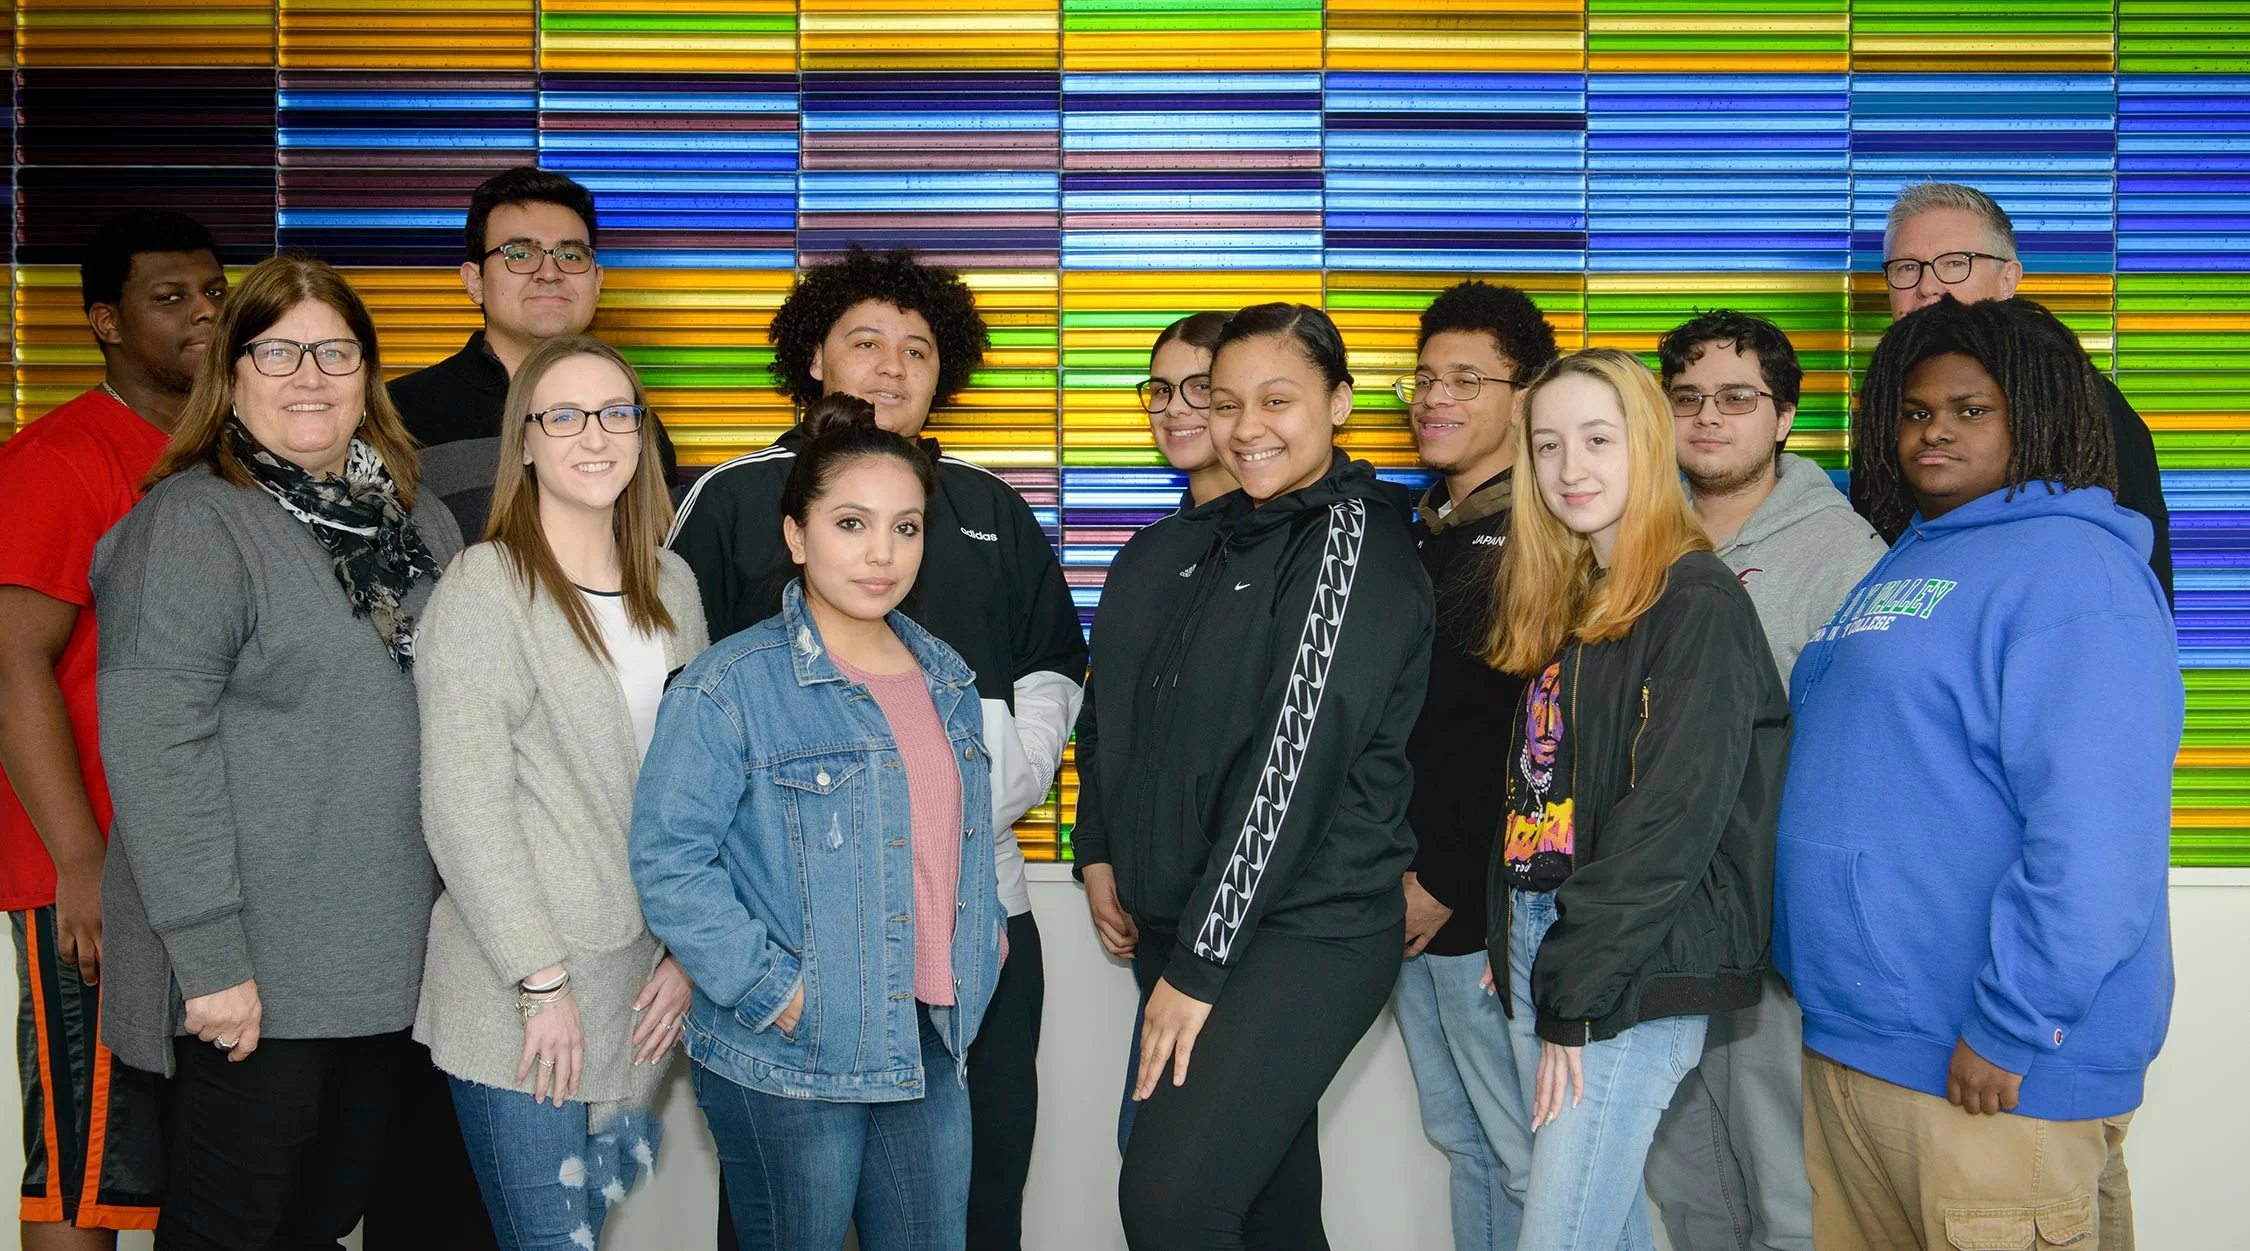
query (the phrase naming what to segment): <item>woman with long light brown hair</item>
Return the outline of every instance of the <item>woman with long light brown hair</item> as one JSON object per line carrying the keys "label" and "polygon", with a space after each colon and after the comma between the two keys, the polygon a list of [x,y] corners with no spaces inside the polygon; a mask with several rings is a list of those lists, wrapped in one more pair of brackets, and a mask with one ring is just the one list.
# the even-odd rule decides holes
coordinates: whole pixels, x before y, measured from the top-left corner
{"label": "woman with long light brown hair", "polygon": [[612,346],[585,335],[546,340],[516,369],[503,410],[499,473],[485,538],[454,561],[424,620],[421,662],[423,828],[444,884],[432,914],[416,1035],[450,1079],[455,1109],[500,1244],[507,1251],[567,1251],[597,1244],[606,1215],[653,1163],[659,1128],[651,1110],[689,1006],[690,980],[646,928],[626,857],[633,794],[665,681],[707,645],[700,600],[686,564],[659,546],[672,517],[655,448],[655,418],[635,371]]}
{"label": "woman with long light brown hair", "polygon": [[1755,1003],[1769,959],[1774,832],[1787,749],[1788,703],[1750,600],[1696,522],[1677,477],[1672,416],[1650,372],[1628,352],[1592,348],[1558,359],[1527,390],[1517,463],[1533,470],[1536,488],[1515,493],[1510,540],[1498,574],[1491,662],[1529,680],[1505,757],[1508,796],[1491,862],[1487,987],[1505,995],[1530,1124],[1498,1149],[1512,1180],[1525,1177],[1523,1245],[1549,1251],[1603,1251],[1654,1246],[1640,1179],[1653,1132],[1678,1083],[1699,1060],[1709,1014]]}
{"label": "woman with long light brown hair", "polygon": [[383,388],[375,328],[362,299],[325,263],[287,255],[259,263],[229,295],[148,496],[103,539],[95,557],[102,747],[116,814],[104,885],[103,1039],[122,1062],[176,1076],[161,1242],[165,1248],[312,1245],[341,1238],[359,1221],[370,1191],[416,1005],[435,877],[421,836],[416,774],[420,738],[414,691],[415,621],[460,537],[443,503],[415,491],[415,453]]}

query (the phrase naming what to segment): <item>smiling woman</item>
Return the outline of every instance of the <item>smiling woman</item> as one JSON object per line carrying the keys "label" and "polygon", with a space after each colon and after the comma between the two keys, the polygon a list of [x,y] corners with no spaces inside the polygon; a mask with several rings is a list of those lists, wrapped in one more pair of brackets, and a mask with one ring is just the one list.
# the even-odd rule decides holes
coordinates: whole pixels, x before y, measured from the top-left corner
{"label": "smiling woman", "polygon": [[1495,586],[1494,664],[1530,681],[1505,752],[1506,800],[1488,874],[1487,988],[1506,999],[1510,1044],[1521,1068],[1539,1057],[1520,1095],[1531,1122],[1496,1147],[1502,1159],[1528,1160],[1531,1183],[1523,1199],[1522,1245],[1557,1251],[1595,1251],[1653,1244],[1640,1179],[1658,1119],[1702,1053],[1709,1014],[1754,1004],[1766,966],[1773,830],[1788,730],[1787,699],[1748,593],[1713,552],[1677,481],[1671,408],[1646,368],[1628,352],[1595,348],[1558,359],[1530,385],[1518,453],[1534,467],[1538,489],[1514,493],[1511,535]]}
{"label": "smiling woman", "polygon": [[1158,451],[1172,468],[1188,475],[1187,495],[1190,505],[1200,505],[1236,488],[1236,483],[1217,453],[1210,434],[1212,352],[1228,319],[1222,313],[1204,312],[1177,319],[1160,334],[1151,352],[1150,376],[1136,388],[1143,409],[1147,412]]}
{"label": "smiling woman", "polygon": [[699,601],[685,564],[657,546],[671,513],[649,434],[656,421],[636,374],[614,347],[588,336],[560,336],[537,345],[517,369],[504,406],[501,467],[488,537],[455,560],[426,614],[420,692],[425,836],[446,887],[432,910],[416,1036],[444,1074],[498,1244],[507,1251],[591,1243],[661,1146],[650,1106],[681,1034],[691,989],[678,961],[664,954],[639,913],[626,853],[631,797],[666,678],[706,645]]}
{"label": "smiling woman", "polygon": [[1212,354],[1210,436],[1222,462],[1257,506],[1317,482],[1331,468],[1334,435],[1352,413],[1352,383],[1340,335],[1325,314],[1308,306],[1273,303],[1245,309],[1229,320]]}
{"label": "smiling woman", "polygon": [[443,504],[415,492],[416,458],[382,387],[376,334],[362,301],[335,271],[318,261],[280,256],[254,267],[229,297],[150,493],[104,540],[95,557],[104,761],[116,809],[105,889],[102,1037],[122,1062],[173,1073],[175,1141],[161,1218],[169,1245],[218,1246],[271,1242],[283,1227],[338,1238],[358,1222],[373,1185],[374,1155],[351,1147],[379,1138],[405,1065],[436,881],[421,834],[415,691],[416,622],[459,535]]}
{"label": "smiling woman", "polygon": [[1397,981],[1405,912],[1401,881],[1414,844],[1406,824],[1405,743],[1425,688],[1435,609],[1409,533],[1406,492],[1333,450],[1333,434],[1352,410],[1343,343],[1328,316],[1309,306],[1268,303],[1238,312],[1221,331],[1212,363],[1210,433],[1220,461],[1243,485],[1138,531],[1110,567],[1078,738],[1081,786],[1073,848],[1106,946],[1132,957],[1144,1004],[1133,1096],[1137,1100],[1118,1196],[1132,1247],[1241,1246],[1246,1228],[1287,1247],[1322,1247],[1317,1103]]}

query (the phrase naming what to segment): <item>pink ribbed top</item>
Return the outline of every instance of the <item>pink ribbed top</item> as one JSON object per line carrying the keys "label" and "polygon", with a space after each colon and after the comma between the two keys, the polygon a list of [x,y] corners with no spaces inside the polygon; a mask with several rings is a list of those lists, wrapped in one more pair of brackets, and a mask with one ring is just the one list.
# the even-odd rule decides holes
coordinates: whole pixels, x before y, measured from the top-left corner
{"label": "pink ribbed top", "polygon": [[867,687],[889,723],[900,752],[910,797],[916,999],[934,1006],[950,1006],[956,1002],[951,956],[963,846],[961,778],[947,734],[919,667],[888,675],[868,674],[830,655],[841,672]]}

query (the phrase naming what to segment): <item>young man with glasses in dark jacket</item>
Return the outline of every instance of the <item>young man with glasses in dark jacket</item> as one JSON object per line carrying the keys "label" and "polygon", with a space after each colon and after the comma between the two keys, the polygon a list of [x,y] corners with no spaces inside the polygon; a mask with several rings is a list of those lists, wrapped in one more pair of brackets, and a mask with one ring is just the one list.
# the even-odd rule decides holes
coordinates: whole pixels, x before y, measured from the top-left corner
{"label": "young man with glasses in dark jacket", "polygon": [[[428,450],[422,465],[422,485],[439,493],[458,520],[465,540],[474,544],[483,533],[493,487],[502,403],[514,370],[536,345],[554,337],[586,333],[595,318],[603,277],[596,250],[598,228],[593,193],[565,175],[519,166],[489,177],[472,194],[465,226],[465,253],[459,272],[465,292],[483,311],[483,324],[453,356],[390,382],[389,391],[410,433]],[[656,442],[668,484],[677,480],[677,459],[671,441],[659,425]]]}

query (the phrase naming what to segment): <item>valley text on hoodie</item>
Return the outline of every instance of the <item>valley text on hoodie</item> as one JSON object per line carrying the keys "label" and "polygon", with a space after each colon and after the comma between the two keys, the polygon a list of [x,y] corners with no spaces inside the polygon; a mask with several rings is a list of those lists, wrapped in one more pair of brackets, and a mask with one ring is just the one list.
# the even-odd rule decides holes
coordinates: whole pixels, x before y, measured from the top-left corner
{"label": "valley text on hoodie", "polygon": [[1193,998],[1211,1003],[1259,929],[1308,937],[1356,938],[1400,926],[1405,912],[1401,880],[1416,847],[1405,816],[1412,783],[1405,746],[1424,698],[1432,641],[1434,603],[1409,530],[1409,498],[1366,465],[1335,454],[1329,473],[1315,483],[1254,509],[1240,490],[1136,533],[1111,566],[1093,636],[1093,663],[1076,746],[1082,782],[1073,844],[1078,865],[1113,864],[1121,902],[1149,940],[1177,935],[1164,979]]}
{"label": "valley text on hoodie", "polygon": [[2114,1117],[2139,1106],[2145,1070],[2166,1037],[2173,984],[2166,891],[2172,767],[2183,727],[2183,689],[2166,597],[2147,563],[2152,528],[2098,487],[2071,491],[2037,483],[1977,498],[1930,522],[1919,517],[1805,648],[1793,678],[1796,731],[1779,831],[1775,957],[1803,1007],[1805,1045],[1830,1059],[1894,1084],[1943,1098],[1956,1040],[2023,1079],[2016,1114],[2049,1121]]}

